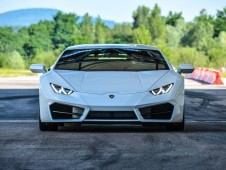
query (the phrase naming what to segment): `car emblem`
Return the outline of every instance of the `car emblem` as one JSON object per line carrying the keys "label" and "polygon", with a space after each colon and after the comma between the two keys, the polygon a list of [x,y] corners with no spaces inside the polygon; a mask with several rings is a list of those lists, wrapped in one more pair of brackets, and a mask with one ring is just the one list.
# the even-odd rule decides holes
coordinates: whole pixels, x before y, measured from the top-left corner
{"label": "car emblem", "polygon": [[109,96],[112,100],[114,97],[114,95],[109,95]]}

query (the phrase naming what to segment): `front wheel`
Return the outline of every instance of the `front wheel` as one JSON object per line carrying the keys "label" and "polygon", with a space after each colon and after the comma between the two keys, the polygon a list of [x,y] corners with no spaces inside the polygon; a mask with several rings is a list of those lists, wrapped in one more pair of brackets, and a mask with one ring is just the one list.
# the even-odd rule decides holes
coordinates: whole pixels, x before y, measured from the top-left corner
{"label": "front wheel", "polygon": [[185,108],[183,111],[183,118],[182,122],[178,123],[174,123],[166,125],[166,129],[168,130],[177,131],[183,131],[185,126]]}
{"label": "front wheel", "polygon": [[42,131],[57,131],[58,129],[58,125],[54,123],[49,123],[41,122],[41,120],[39,117],[39,129]]}
{"label": "front wheel", "polygon": [[183,122],[179,123],[175,123],[166,125],[166,129],[172,131],[183,131],[184,130],[184,126],[185,124],[183,119]]}

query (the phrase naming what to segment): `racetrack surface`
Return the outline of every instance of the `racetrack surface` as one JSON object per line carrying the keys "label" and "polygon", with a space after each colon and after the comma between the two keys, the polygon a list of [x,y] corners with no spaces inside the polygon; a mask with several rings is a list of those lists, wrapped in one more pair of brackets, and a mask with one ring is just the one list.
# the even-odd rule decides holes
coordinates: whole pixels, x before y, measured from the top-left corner
{"label": "racetrack surface", "polygon": [[68,126],[60,128],[58,132],[40,132],[38,128],[38,92],[37,87],[32,82],[22,86],[13,85],[10,89],[11,84],[4,83],[4,87],[0,85],[0,169],[202,169],[225,169],[226,155],[226,88],[222,87],[202,90],[199,85],[196,90],[193,86],[185,91],[186,97],[185,101],[186,105],[186,124],[185,131],[179,132],[165,131],[165,129],[160,127],[144,128],[138,125],[84,125],[80,127]]}

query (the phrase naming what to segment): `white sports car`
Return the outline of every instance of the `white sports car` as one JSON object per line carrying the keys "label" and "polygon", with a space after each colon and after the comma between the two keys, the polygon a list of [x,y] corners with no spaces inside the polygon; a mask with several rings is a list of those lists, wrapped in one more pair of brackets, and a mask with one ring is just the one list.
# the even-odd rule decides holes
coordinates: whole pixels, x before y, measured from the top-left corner
{"label": "white sports car", "polygon": [[172,128],[175,130],[184,130],[184,78],[179,74],[184,73],[190,73],[194,70],[193,65],[189,64],[180,65],[176,72],[163,54],[157,48],[143,45],[104,44],[100,45],[79,45],[66,48],[53,65],[47,72],[43,64],[34,64],[30,66],[30,70],[35,73],[44,73],[40,78],[39,96],[40,110],[40,118],[39,120],[40,130],[57,130],[59,125],[62,126],[66,123],[84,124],[87,123],[136,123],[144,125],[149,125],[159,123],[166,125],[167,128]]}

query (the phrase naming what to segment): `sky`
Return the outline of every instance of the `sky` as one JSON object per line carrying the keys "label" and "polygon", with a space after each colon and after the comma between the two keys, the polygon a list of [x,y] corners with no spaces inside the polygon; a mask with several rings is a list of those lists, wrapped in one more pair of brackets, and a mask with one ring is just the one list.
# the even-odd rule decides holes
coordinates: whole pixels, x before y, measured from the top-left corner
{"label": "sky", "polygon": [[94,17],[100,15],[104,19],[113,20],[117,22],[132,22],[132,15],[133,11],[137,9],[137,7],[143,5],[148,6],[151,10],[157,2],[161,10],[163,16],[168,16],[169,11],[178,12],[182,12],[184,17],[186,21],[192,21],[195,16],[199,15],[199,13],[202,9],[206,9],[208,14],[215,15],[218,10],[222,10],[226,5],[226,0],[111,0],[113,1],[105,0],[46,0],[0,0],[0,13],[1,13],[13,10],[31,8],[50,8],[62,10],[64,12],[72,12],[78,15],[83,15],[87,12]]}

